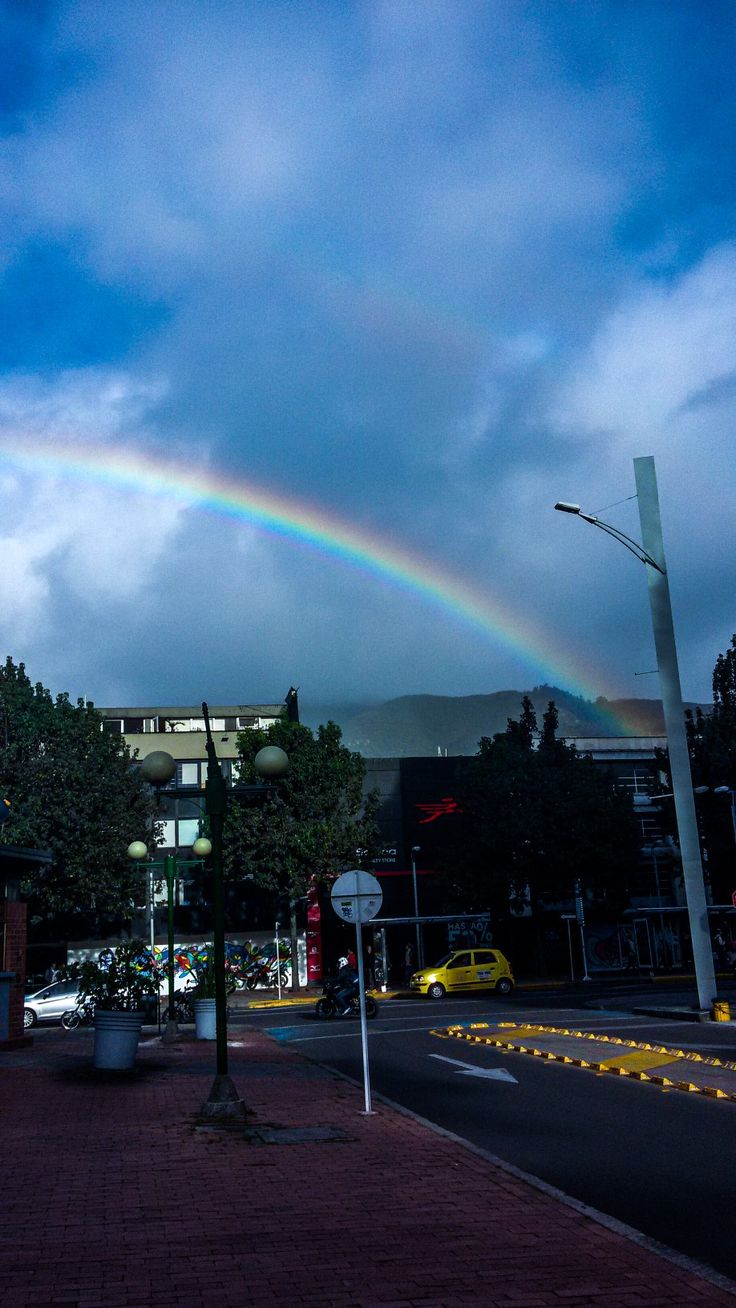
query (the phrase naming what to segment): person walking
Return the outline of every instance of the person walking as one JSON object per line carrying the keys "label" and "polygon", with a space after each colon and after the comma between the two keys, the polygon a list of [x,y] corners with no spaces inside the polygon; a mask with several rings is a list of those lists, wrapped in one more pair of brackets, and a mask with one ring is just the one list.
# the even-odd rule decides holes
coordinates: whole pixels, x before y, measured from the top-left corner
{"label": "person walking", "polygon": [[406,985],[409,985],[414,969],[414,952],[412,944],[409,942],[406,946],[404,958],[404,980]]}

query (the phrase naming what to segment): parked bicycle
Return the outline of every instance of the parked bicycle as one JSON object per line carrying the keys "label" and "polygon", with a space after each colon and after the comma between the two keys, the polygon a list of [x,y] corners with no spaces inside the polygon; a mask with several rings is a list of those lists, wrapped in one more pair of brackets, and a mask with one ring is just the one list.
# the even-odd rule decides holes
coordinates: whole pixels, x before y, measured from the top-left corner
{"label": "parked bicycle", "polygon": [[94,1005],[90,1002],[84,1002],[79,1004],[74,1008],[64,1012],[61,1017],[61,1024],[64,1029],[69,1030],[75,1029],[81,1025],[92,1025],[94,1020]]}

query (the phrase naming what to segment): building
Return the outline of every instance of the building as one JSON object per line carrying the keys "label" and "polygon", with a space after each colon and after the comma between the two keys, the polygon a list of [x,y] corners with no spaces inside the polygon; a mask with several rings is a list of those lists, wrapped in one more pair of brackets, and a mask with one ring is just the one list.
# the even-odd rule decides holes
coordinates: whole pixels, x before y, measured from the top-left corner
{"label": "building", "polygon": [[[141,760],[154,751],[166,751],[176,762],[176,774],[169,786],[162,787],[159,814],[164,830],[163,852],[189,849],[197,837],[204,809],[204,790],[207,766],[205,725],[201,706],[125,706],[97,708],[105,731],[123,736],[132,753]],[[263,704],[209,705],[209,715],[215,749],[227,783],[231,785],[236,778],[238,753],[237,738],[239,732],[251,729],[266,729],[281,718],[298,721],[298,692],[293,686],[282,703]],[[167,791],[190,791],[191,795],[167,794]]]}
{"label": "building", "polygon": [[[170,783],[161,787],[157,795],[157,817],[163,828],[163,844],[155,851],[158,859],[170,853],[180,853],[186,859],[202,829],[205,813],[205,788],[207,765],[205,724],[201,705],[95,706],[102,719],[102,730],[122,736],[138,762],[156,751],[166,752],[175,760],[176,772]],[[281,719],[299,722],[298,691],[292,686],[282,703],[209,704],[208,711],[215,748],[227,785],[236,783],[238,758],[237,735],[246,730],[264,730]],[[211,914],[202,879],[188,870],[177,878],[175,889],[177,933],[197,933],[211,929]],[[142,879],[139,912],[131,925],[136,934],[159,936],[165,926],[167,895],[165,881],[149,879],[147,890]],[[242,905],[237,905],[237,929],[245,928]],[[146,832],[130,832],[130,839],[146,839]]]}

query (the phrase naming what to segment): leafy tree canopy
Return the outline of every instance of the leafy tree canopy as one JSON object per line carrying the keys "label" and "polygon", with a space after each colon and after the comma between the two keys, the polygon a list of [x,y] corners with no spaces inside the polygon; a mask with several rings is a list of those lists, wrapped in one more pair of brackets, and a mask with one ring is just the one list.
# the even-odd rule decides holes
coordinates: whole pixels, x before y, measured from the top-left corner
{"label": "leafy tree canopy", "polygon": [[569,900],[579,879],[584,888],[618,888],[622,895],[637,854],[638,838],[631,802],[591,760],[557,737],[558,717],[554,702],[550,701],[539,732],[531,699],[524,697],[519,721],[509,719],[506,731],[480,741],[478,755],[461,768],[458,798],[468,820],[468,841],[447,863],[454,901],[471,911],[490,907],[502,912],[512,903],[521,903],[528,891],[533,905],[542,897],[552,900]]}
{"label": "leafy tree canopy", "polygon": [[153,812],[148,790],[131,762],[130,752],[121,737],[103,733],[99,714],[81,700],[73,705],[66,693],[54,697],[39,683],[33,686],[22,663],[16,666],[9,656],[0,671],[0,793],[11,801],[10,817],[1,829],[5,843],[49,850],[55,855],[53,865],[36,869],[23,892],[29,903],[30,920],[39,930],[81,936],[130,918],[139,878],[126,853],[129,842],[152,829]]}
{"label": "leafy tree canopy", "polygon": [[[708,794],[698,795],[696,800],[701,834],[708,857],[708,869],[716,902],[729,902],[734,883],[734,843],[736,828],[732,821],[731,805],[735,796],[716,793],[716,787],[727,787],[732,791],[736,790],[736,634],[726,652],[718,654],[713,673],[713,709],[706,714],[699,707],[694,714],[688,709],[685,714],[693,784],[697,787],[709,787]],[[663,808],[663,826],[676,836],[674,808],[670,805]],[[672,790],[667,752],[658,752],[658,760],[668,779],[665,789]]]}
{"label": "leafy tree canopy", "polygon": [[342,743],[341,729],[332,721],[318,728],[316,734],[304,725],[281,719],[264,730],[246,730],[238,736],[241,784],[253,784],[260,780],[254,768],[255,755],[266,745],[279,745],[289,756],[289,768],[263,806],[242,806],[234,799],[229,805],[224,834],[223,862],[226,874],[232,878],[252,877],[263,888],[275,891],[293,902],[305,895],[313,878],[324,882],[356,863],[356,849],[373,851],[379,838],[376,823],[377,795],[363,797],[364,761]]}

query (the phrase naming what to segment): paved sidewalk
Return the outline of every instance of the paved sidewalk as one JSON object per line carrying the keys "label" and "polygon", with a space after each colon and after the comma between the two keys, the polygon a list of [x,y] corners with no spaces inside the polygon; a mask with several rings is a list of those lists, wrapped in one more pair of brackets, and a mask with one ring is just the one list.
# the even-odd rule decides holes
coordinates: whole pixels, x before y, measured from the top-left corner
{"label": "paved sidewalk", "polygon": [[0,1302],[4,1307],[147,1308],[171,1303],[191,1308],[307,1308],[549,1308],[638,1308],[735,1305],[736,1286],[705,1278],[683,1260],[672,1260],[576,1205],[564,1202],[470,1148],[378,1102],[374,1116],[363,1115],[362,1090],[254,1030],[239,1027],[232,1032],[231,1073],[252,1114],[245,1130],[234,1133],[197,1129],[196,1116],[213,1080],[214,1046],[186,1038],[174,1046],[146,1039],[134,1073],[100,1073],[91,1069],[91,1031],[43,1033],[31,1049],[0,1055],[4,1178],[0,1235]]}

